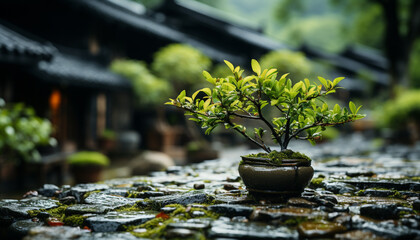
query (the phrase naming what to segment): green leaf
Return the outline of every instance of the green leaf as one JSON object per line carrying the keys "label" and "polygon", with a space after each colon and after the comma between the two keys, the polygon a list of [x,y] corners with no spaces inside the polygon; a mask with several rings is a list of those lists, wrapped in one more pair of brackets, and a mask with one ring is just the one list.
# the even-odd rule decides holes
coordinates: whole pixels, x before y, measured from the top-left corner
{"label": "green leaf", "polygon": [[266,72],[266,77],[270,77],[272,74],[277,72],[277,69],[273,69],[275,68],[268,70],[267,74]]}
{"label": "green leaf", "polygon": [[257,75],[260,75],[261,73],[261,68],[258,62],[256,61],[258,60],[252,59],[251,63],[252,69]]}
{"label": "green leaf", "polygon": [[355,104],[351,101],[349,103],[349,108],[352,113],[352,114],[356,114],[356,108]]}
{"label": "green leaf", "polygon": [[341,109],[339,105],[337,104],[336,103],[333,109],[333,113],[337,114],[341,112]]}
{"label": "green leaf", "polygon": [[362,106],[361,104],[356,110],[355,113],[356,115],[357,113],[360,109]]}
{"label": "green leaf", "polygon": [[337,77],[339,78],[335,78],[332,85],[334,87],[341,81],[346,78],[342,77]]}
{"label": "green leaf", "polygon": [[202,73],[204,77],[205,77],[207,81],[214,85],[216,84],[214,83],[216,83],[214,78],[209,74],[211,73],[208,73],[208,72],[204,70]]}
{"label": "green leaf", "polygon": [[292,91],[294,92],[298,92],[302,87],[304,83],[301,81],[297,83],[293,86]]}
{"label": "green leaf", "polygon": [[328,83],[326,79],[322,77],[318,76],[318,79],[321,83],[327,90],[328,87]]}
{"label": "green leaf", "polygon": [[226,60],[224,60],[225,63],[229,68],[232,72],[234,72],[234,68],[233,64]]}

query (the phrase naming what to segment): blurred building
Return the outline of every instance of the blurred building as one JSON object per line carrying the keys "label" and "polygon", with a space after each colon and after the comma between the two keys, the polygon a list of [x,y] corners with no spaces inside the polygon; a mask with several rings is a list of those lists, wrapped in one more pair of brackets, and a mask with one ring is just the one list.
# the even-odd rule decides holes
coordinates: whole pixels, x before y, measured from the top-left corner
{"label": "blurred building", "polygon": [[[151,11],[135,1],[125,0],[1,0],[0,5],[0,68],[1,72],[0,95],[8,101],[22,101],[34,106],[39,114],[50,118],[56,127],[56,136],[63,145],[75,143],[79,147],[94,147],[96,139],[104,129],[123,130],[131,127],[130,104],[130,86],[126,80],[108,71],[107,66],[113,58],[123,57],[150,61],[157,50],[167,44],[177,42],[189,44],[199,49],[216,62],[228,59],[235,64],[247,66],[250,58],[258,58],[269,51],[291,48],[267,37],[258,30],[238,25],[228,21],[215,9],[195,1],[179,0],[167,0]],[[299,50],[304,52],[309,58],[321,60],[332,67],[332,77],[345,75],[352,81],[348,81],[346,88],[356,92],[366,89],[365,83],[359,79],[360,72],[366,70],[373,74],[372,80],[377,87],[387,85],[386,62],[379,54],[352,47],[342,54],[331,54],[303,45]]]}

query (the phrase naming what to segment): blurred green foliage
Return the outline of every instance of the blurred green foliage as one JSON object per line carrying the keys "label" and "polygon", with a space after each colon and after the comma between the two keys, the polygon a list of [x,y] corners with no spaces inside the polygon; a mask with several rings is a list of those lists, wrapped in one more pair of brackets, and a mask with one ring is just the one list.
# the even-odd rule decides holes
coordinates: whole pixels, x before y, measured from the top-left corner
{"label": "blurred green foliage", "polygon": [[50,137],[53,129],[51,123],[47,119],[43,119],[37,116],[33,108],[25,106],[23,103],[10,104],[6,104],[4,100],[0,98],[0,152],[8,161],[18,161],[21,159],[25,161],[39,161],[41,157],[37,147],[45,145],[56,145],[56,140]]}
{"label": "blurred green foliage", "polygon": [[70,155],[67,160],[69,164],[75,166],[75,165],[80,166],[90,165],[107,166],[111,163],[108,157],[101,153],[92,151],[82,151],[77,153]]}
{"label": "blurred green foliage", "polygon": [[118,59],[113,61],[110,68],[113,71],[124,76],[132,82],[133,87],[136,97],[138,106],[146,107],[147,106],[158,106],[164,102],[167,96],[171,94],[171,88],[170,83],[160,78],[158,78],[149,71],[146,64],[144,62],[135,60]]}
{"label": "blurred green foliage", "polygon": [[296,52],[288,50],[281,50],[277,51],[270,52],[261,57],[260,62],[262,69],[276,68],[280,74],[289,73],[291,77],[297,81],[303,80],[304,78],[309,76],[311,72],[312,68],[311,61],[306,58],[304,54],[300,52]]}
{"label": "blurred green foliage", "polygon": [[420,123],[420,90],[410,90],[406,91],[401,91],[395,99],[387,101],[384,105],[376,109],[375,113],[376,119],[382,127],[387,127],[395,129],[399,129],[404,128],[407,124],[411,122],[415,122]]}
{"label": "blurred green foliage", "polygon": [[157,52],[155,54],[151,68],[155,75],[169,82],[174,85],[176,91],[183,89],[188,89],[195,84],[199,83],[202,78],[202,70],[209,70],[212,64],[210,59],[198,50],[188,45],[182,44],[171,44],[162,48]]}

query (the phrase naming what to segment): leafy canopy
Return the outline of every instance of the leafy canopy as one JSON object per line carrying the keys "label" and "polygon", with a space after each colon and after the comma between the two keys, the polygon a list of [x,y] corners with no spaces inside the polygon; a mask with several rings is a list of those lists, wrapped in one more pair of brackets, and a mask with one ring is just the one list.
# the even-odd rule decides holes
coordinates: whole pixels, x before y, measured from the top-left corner
{"label": "leafy canopy", "polygon": [[[312,83],[307,79],[293,84],[287,73],[278,78],[277,69],[262,69],[259,63],[253,59],[251,63],[252,70],[255,74],[247,76],[242,76],[243,72],[239,66],[235,67],[230,62],[224,61],[232,73],[224,78],[214,78],[208,72],[203,71],[204,78],[212,84],[213,88],[204,88],[193,93],[191,97],[187,96],[185,90],[180,93],[176,99],[171,99],[166,103],[183,109],[187,111],[186,115],[191,115],[191,120],[196,122],[206,129],[206,134],[210,134],[218,125],[222,125],[239,133],[267,152],[272,152],[263,139],[264,134],[269,131],[273,140],[278,143],[282,150],[286,149],[291,139],[306,139],[313,143],[315,138],[319,136],[321,131],[326,127],[345,123],[365,117],[358,113],[361,107],[357,107],[353,102],[349,101],[349,109],[340,107],[337,103],[332,109],[321,98],[336,92],[337,84],[345,78],[337,78],[332,81],[318,76],[320,84]],[[237,123],[237,118],[242,118],[261,122],[261,127],[254,129],[253,135],[248,133],[244,125]],[[271,108],[278,114],[269,120],[263,113],[263,108]],[[205,94],[204,98],[199,98],[199,93]]]}
{"label": "leafy canopy", "polygon": [[16,161],[22,159],[26,161],[38,161],[42,158],[37,148],[37,147],[45,145],[56,145],[56,140],[50,137],[53,130],[52,124],[47,119],[43,119],[37,116],[33,108],[25,106],[23,103],[6,104],[4,100],[0,98],[0,155],[6,156],[7,160]]}

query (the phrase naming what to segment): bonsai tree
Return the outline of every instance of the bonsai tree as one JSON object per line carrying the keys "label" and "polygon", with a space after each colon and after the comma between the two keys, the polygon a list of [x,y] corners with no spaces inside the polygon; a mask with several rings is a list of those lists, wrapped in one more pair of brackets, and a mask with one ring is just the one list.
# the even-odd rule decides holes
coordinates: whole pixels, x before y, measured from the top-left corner
{"label": "bonsai tree", "polygon": [[[288,145],[292,139],[305,139],[314,144],[314,141],[326,127],[350,122],[365,117],[358,112],[362,106],[357,107],[350,100],[348,109],[342,108],[337,104],[331,109],[322,99],[336,91],[338,83],[345,78],[341,77],[331,81],[318,76],[319,84],[312,83],[307,79],[293,84],[291,80],[287,78],[288,74],[284,74],[278,79],[277,69],[261,69],[260,65],[256,60],[252,60],[251,64],[254,74],[249,76],[242,76],[243,71],[239,66],[235,67],[229,62],[225,61],[232,74],[224,78],[214,78],[208,72],[203,71],[204,78],[212,84],[213,88],[204,88],[193,93],[191,97],[187,96],[185,90],[180,93],[176,99],[171,99],[166,104],[172,105],[187,111],[186,115],[191,115],[191,120],[196,122],[206,129],[205,133],[210,134],[217,126],[222,125],[237,132],[269,154],[271,150],[263,137],[266,132],[270,133],[271,137],[283,152],[288,149]],[[244,125],[240,124],[237,120],[241,118],[260,122],[262,127],[256,128],[250,133]],[[270,108],[277,112],[276,116],[269,119],[264,112],[265,108]],[[200,94],[205,97],[199,98]]]}

